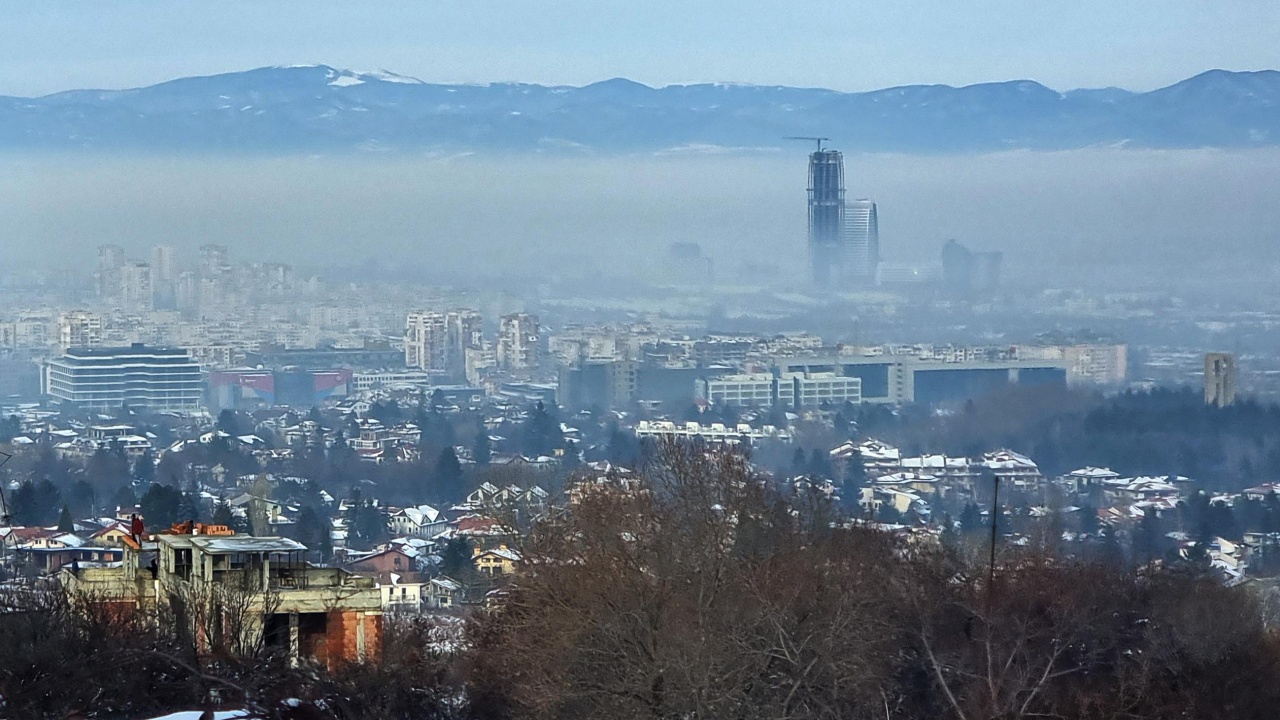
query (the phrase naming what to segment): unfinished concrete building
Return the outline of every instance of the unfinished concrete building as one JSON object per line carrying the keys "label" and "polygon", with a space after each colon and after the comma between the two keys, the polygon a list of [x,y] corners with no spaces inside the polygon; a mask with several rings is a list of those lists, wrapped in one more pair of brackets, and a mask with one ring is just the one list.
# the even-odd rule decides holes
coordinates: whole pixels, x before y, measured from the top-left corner
{"label": "unfinished concrete building", "polygon": [[127,545],[124,561],[115,566],[65,568],[61,576],[68,589],[129,612],[164,607],[192,629],[198,642],[244,652],[263,646],[287,651],[290,657],[313,661],[331,668],[347,662],[377,661],[382,651],[382,597],[372,578],[360,577],[338,568],[310,566],[304,559],[306,547],[290,539],[236,535],[160,534],[149,541]]}

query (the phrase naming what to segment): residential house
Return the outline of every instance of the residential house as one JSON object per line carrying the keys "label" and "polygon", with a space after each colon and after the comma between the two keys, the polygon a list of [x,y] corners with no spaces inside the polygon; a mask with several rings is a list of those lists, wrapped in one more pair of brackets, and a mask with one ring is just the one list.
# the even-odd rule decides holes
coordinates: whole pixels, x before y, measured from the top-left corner
{"label": "residential house", "polygon": [[446,530],[448,526],[447,520],[441,512],[432,506],[424,504],[413,507],[404,508],[391,513],[388,519],[389,531],[396,536],[407,536],[423,538],[434,538]]}

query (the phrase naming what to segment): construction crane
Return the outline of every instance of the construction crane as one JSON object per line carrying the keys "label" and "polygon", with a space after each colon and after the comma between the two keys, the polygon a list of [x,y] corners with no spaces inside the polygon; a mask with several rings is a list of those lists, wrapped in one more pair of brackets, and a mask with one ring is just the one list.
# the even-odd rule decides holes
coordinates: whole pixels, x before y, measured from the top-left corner
{"label": "construction crane", "polygon": [[827,137],[799,136],[787,136],[782,139],[793,140],[814,141],[816,144],[816,151],[821,152],[823,148],[823,142],[831,140]]}

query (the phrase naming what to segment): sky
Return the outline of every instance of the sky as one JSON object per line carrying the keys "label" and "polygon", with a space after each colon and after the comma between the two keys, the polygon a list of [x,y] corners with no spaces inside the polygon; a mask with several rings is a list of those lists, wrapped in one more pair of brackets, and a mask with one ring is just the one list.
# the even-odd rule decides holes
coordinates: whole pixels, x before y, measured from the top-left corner
{"label": "sky", "polygon": [[140,0],[0,0],[0,95],[34,96],[66,89],[135,87],[187,75],[210,74],[270,65],[318,63],[361,70],[386,69],[434,82],[516,81],[574,85],[622,76],[653,85],[698,81],[722,81],[824,87],[852,91],[915,83],[963,84],[1026,78],[1060,89],[1113,86],[1144,90],[1167,85],[1208,69],[1251,70],[1280,68],[1280,4],[1272,0],[1076,0],[1067,3],[1030,0],[878,0],[557,0],[247,1],[187,2]]}

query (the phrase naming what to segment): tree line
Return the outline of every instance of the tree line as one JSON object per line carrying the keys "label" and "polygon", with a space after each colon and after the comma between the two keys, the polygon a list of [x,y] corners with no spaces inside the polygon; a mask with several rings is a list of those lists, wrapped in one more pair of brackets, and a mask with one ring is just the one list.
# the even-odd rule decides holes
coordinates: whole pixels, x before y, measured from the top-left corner
{"label": "tree line", "polygon": [[858,718],[975,720],[979,718],[1271,718],[1280,699],[1280,648],[1274,595],[1251,587],[1223,587],[1190,564],[1129,566],[1060,557],[1053,552],[1053,529],[1025,547],[1000,542],[993,566],[982,544],[937,542],[878,532],[848,519],[817,495],[791,492],[755,474],[743,455],[668,442],[645,462],[639,487],[604,487],[532,526],[518,548],[524,559],[519,573],[467,621],[464,637],[444,645],[423,631],[389,628],[382,664],[337,669],[293,668],[266,648],[210,655],[190,650],[189,638],[159,622],[142,629],[62,604],[0,614],[0,694],[14,715],[57,717],[95,705],[113,717],[139,717],[163,709],[198,706],[216,695],[228,705],[249,705],[266,717],[538,719],[561,718]]}

